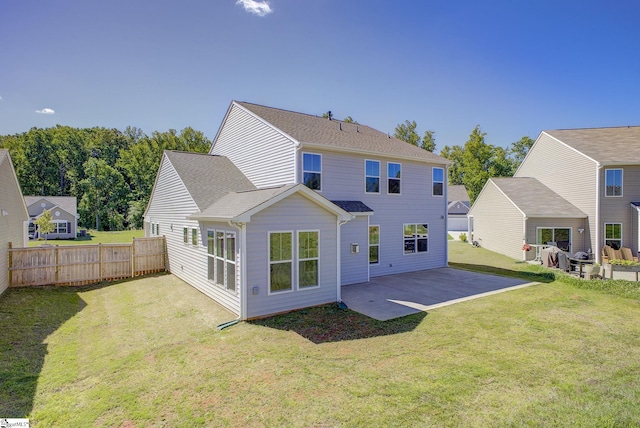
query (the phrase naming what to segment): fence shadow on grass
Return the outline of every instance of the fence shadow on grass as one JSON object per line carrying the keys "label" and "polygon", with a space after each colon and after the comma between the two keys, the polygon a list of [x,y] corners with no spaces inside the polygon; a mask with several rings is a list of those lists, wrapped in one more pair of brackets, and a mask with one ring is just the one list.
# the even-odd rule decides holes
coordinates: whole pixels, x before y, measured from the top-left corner
{"label": "fence shadow on grass", "polygon": [[553,272],[536,272],[512,270],[508,269],[491,266],[466,263],[449,262],[449,266],[453,268],[471,271],[517,278],[532,282],[549,283],[556,280],[556,274]]}
{"label": "fence shadow on grass", "polygon": [[86,304],[80,297],[77,288],[36,287],[8,289],[0,298],[0,339],[0,413],[1,417],[16,418],[25,417],[31,412],[38,381],[49,348],[45,339],[66,322],[85,308]]}
{"label": "fence shadow on grass", "polygon": [[287,331],[292,331],[316,344],[368,338],[402,333],[414,330],[428,314],[422,312],[386,321],[379,321],[354,311],[339,308],[337,304],[328,304],[321,306],[309,308],[267,318],[251,321],[252,324]]}

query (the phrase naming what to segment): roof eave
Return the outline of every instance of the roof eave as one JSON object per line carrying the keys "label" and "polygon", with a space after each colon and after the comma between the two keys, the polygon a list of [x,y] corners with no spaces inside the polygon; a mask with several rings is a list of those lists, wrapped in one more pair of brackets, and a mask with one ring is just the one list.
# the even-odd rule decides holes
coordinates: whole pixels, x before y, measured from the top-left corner
{"label": "roof eave", "polygon": [[374,151],[349,148],[316,143],[303,142],[299,145],[301,149],[309,148],[314,149],[320,149],[340,153],[345,153],[358,154],[375,157],[388,157],[398,159],[421,162],[425,163],[442,165],[447,166],[452,165],[452,162],[443,158],[442,160],[438,159],[430,159],[418,158],[407,155],[407,156],[390,153],[386,153]]}

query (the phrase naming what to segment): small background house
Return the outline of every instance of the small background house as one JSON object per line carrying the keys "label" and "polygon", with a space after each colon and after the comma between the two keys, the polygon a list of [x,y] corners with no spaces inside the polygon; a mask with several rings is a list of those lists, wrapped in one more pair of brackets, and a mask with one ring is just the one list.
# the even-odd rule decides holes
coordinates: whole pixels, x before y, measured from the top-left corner
{"label": "small background house", "polygon": [[29,218],[21,191],[8,150],[0,149],[0,188],[0,293],[4,292],[9,286],[8,258],[8,250],[10,244],[14,248],[26,246],[26,225]]}
{"label": "small background house", "polygon": [[44,238],[39,233],[33,221],[42,215],[44,211],[51,211],[52,216],[52,220],[55,225],[54,231],[46,236],[47,239],[75,239],[77,235],[77,223],[78,219],[77,212],[77,202],[76,197],[66,196],[25,196],[24,199],[30,217],[28,234],[30,239],[35,239]]}
{"label": "small background house", "polygon": [[448,233],[456,240],[460,234],[468,232],[468,220],[467,215],[470,208],[470,199],[467,191],[464,185],[448,185],[448,209],[447,213],[448,217]]}

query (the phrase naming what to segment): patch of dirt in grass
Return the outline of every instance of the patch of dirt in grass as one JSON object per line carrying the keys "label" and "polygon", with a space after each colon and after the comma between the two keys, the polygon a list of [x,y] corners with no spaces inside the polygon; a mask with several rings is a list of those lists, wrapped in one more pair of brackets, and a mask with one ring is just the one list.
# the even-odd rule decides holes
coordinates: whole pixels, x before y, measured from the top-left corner
{"label": "patch of dirt in grass", "polygon": [[329,304],[305,309],[268,318],[251,321],[252,324],[287,331],[292,331],[316,344],[375,337],[407,332],[415,329],[427,314],[424,312],[386,321],[379,321],[353,311],[339,308],[337,304]]}

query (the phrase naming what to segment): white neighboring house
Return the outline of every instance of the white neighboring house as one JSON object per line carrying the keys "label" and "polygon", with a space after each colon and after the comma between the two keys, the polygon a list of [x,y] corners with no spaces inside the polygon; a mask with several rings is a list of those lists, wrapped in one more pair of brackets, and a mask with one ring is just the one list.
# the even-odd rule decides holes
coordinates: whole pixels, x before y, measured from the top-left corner
{"label": "white neighboring house", "polygon": [[46,239],[75,239],[77,235],[77,225],[78,221],[77,208],[77,201],[76,197],[68,196],[25,196],[24,198],[30,218],[29,227],[29,239],[45,238],[40,236],[34,223],[45,211],[51,211],[53,224],[54,223],[55,227],[52,233],[47,234]]}
{"label": "white neighboring house", "polygon": [[242,102],[233,101],[230,106],[208,154],[165,151],[144,218],[146,236],[166,235],[170,271],[237,314],[242,319],[261,317],[304,307],[341,301],[341,285],[367,282],[371,277],[447,266],[447,187],[444,179],[449,161],[366,126]]}
{"label": "white neighboring house", "polygon": [[448,185],[448,229],[449,233],[453,232],[456,234],[468,232],[468,220],[467,216],[470,206],[470,200],[465,185]]}
{"label": "white neighboring house", "polygon": [[0,294],[9,287],[8,254],[9,245],[15,248],[24,247],[27,245],[26,234],[26,225],[29,218],[22,194],[8,150],[0,149],[0,182],[3,186],[0,186]]}

